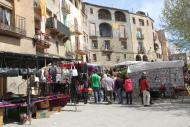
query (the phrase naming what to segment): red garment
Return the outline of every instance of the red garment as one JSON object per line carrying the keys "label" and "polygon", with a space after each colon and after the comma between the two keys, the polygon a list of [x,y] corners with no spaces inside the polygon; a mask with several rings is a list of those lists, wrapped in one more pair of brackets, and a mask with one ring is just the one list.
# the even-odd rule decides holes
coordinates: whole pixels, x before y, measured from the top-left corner
{"label": "red garment", "polygon": [[131,92],[133,90],[132,81],[131,79],[126,79],[123,87],[124,87],[125,92]]}
{"label": "red garment", "polygon": [[144,90],[148,90],[149,88],[148,84],[146,79],[141,79],[140,82],[140,91],[143,92]]}

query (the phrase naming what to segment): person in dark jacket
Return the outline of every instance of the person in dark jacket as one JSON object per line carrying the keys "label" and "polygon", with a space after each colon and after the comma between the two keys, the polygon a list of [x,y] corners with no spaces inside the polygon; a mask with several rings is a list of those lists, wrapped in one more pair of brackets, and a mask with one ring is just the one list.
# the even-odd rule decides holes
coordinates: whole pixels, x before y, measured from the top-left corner
{"label": "person in dark jacket", "polygon": [[123,80],[119,74],[117,74],[117,78],[115,82],[115,87],[117,94],[118,100],[118,104],[122,104],[123,102],[123,94],[122,96],[123,92]]}

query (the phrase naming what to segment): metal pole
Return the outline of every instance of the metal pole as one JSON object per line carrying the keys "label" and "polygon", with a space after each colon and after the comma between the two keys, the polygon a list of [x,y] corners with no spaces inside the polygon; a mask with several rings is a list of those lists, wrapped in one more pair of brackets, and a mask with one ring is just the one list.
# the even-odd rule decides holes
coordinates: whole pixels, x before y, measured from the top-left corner
{"label": "metal pole", "polygon": [[31,89],[30,84],[28,80],[29,78],[27,74],[27,97],[28,95],[27,100],[27,104],[28,102],[27,106],[27,110],[28,114],[27,113],[28,117],[30,126],[31,124],[31,108],[30,110],[31,106],[31,96],[30,98],[31,91],[30,93]]}

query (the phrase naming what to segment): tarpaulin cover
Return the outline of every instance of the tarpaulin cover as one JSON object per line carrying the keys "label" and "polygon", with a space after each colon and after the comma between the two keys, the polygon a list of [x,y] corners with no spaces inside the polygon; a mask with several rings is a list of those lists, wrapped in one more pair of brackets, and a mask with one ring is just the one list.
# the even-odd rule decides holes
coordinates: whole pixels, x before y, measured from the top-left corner
{"label": "tarpaulin cover", "polygon": [[166,68],[172,68],[183,67],[184,65],[184,61],[180,60],[176,61],[165,61],[155,62],[139,63],[131,65],[128,66],[129,70],[130,70],[129,73],[137,72],[142,71],[157,69]]}

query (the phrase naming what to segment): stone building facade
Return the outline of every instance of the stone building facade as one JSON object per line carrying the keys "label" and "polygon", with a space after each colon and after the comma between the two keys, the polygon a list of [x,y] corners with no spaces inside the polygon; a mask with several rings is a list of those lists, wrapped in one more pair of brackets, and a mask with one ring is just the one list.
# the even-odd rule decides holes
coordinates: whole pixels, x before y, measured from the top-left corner
{"label": "stone building facade", "polygon": [[[82,14],[81,10],[82,6],[80,0],[1,0],[0,3],[0,52],[8,52],[24,54],[40,55],[45,56],[53,57],[78,58],[84,58],[81,56],[86,55],[83,49],[82,21]],[[26,81],[21,77],[16,77],[0,78],[0,89],[6,89],[6,91],[23,94],[27,93],[26,92]]]}
{"label": "stone building facade", "polygon": [[83,5],[83,10],[85,10],[87,17],[86,29],[85,30],[89,37],[89,49],[90,53],[89,54],[90,62],[98,64],[108,65],[112,65],[116,63],[128,60],[129,61],[135,61],[133,60],[142,61],[156,61],[162,59],[161,54],[161,44],[157,38],[157,34],[154,27],[154,21],[148,16],[143,12],[132,13],[127,10],[118,9],[116,8],[106,7],[84,2]]}

